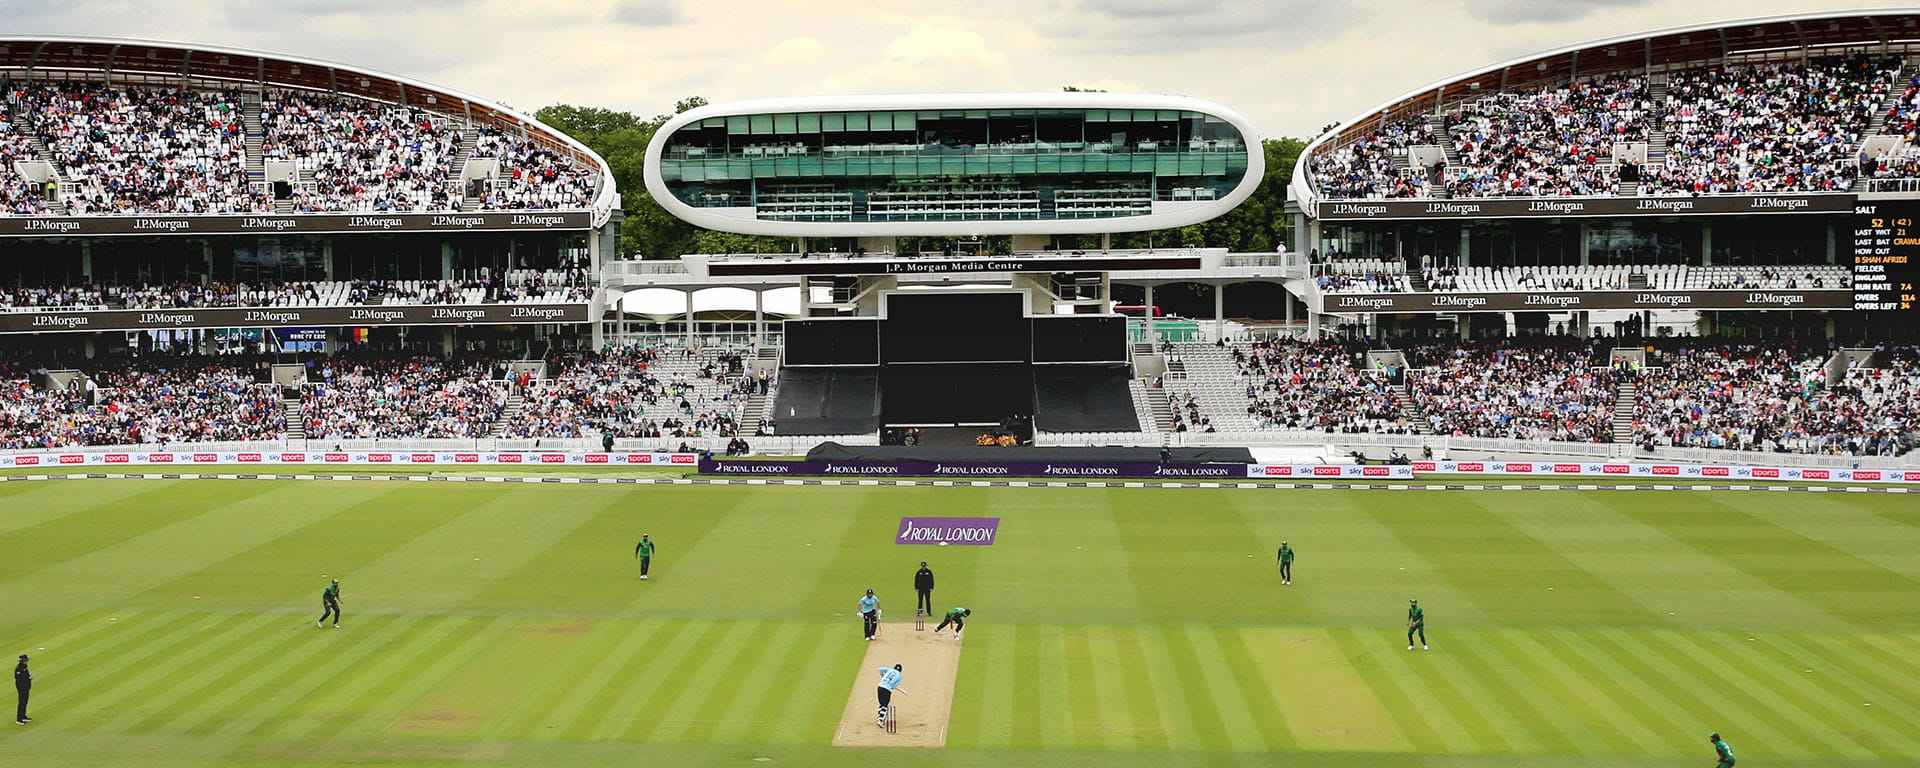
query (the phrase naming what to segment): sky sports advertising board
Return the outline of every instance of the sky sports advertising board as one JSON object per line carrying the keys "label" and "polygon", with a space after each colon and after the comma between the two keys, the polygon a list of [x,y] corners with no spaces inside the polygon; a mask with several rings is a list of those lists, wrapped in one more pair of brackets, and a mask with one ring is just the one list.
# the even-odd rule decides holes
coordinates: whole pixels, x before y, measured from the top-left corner
{"label": "sky sports advertising board", "polygon": [[1920,201],[1861,203],[1855,209],[1852,256],[1853,306],[1854,310],[1906,312],[1916,308],[1916,283],[1920,283],[1920,265],[1915,264],[1920,251]]}

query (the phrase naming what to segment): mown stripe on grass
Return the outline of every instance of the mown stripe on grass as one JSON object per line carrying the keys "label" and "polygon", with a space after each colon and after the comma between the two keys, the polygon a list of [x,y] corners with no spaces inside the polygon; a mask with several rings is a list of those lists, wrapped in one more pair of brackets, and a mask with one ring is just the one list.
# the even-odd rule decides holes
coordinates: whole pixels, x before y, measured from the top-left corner
{"label": "mown stripe on grass", "polygon": [[732,686],[741,684],[746,671],[735,667],[734,660],[746,651],[761,628],[753,622],[715,622],[695,646],[697,653],[678,661],[641,687],[645,695],[639,699],[639,707],[615,715],[616,728],[625,727],[616,737],[630,741],[678,741],[691,721],[715,697],[730,695],[754,695],[749,691],[733,691]]}
{"label": "mown stripe on grass", "polygon": [[[1135,636],[1147,693],[1153,697],[1153,705],[1160,723],[1166,749],[1184,752],[1230,748],[1223,739],[1214,742],[1219,726],[1210,697],[1194,694],[1181,672],[1183,668],[1168,638],[1168,625],[1149,624],[1135,627]],[[1191,648],[1185,648],[1185,657],[1191,663]],[[1185,667],[1197,672],[1198,667]]]}
{"label": "mown stripe on grass", "polygon": [[751,702],[752,706],[745,710],[744,722],[726,723],[716,734],[714,743],[767,743],[773,740],[777,732],[793,724],[781,722],[782,709],[794,698],[794,685],[802,679],[810,658],[825,641],[816,625],[795,621],[785,625],[777,635],[778,658],[766,660],[768,678],[773,682],[759,696],[739,697],[742,702]]}
{"label": "mown stripe on grass", "polygon": [[[336,711],[305,707],[310,716],[300,718],[298,723],[315,724],[325,722],[326,726],[312,731],[313,736],[326,739],[342,733],[375,734],[387,729],[405,731],[419,719],[429,719],[437,725],[429,730],[470,734],[489,718],[476,715],[476,711],[498,711],[507,701],[500,692],[488,691],[481,695],[430,696],[431,692],[462,671],[472,668],[472,660],[491,648],[519,624],[518,620],[497,617],[480,625],[458,623],[455,619],[442,619],[422,634],[441,634],[443,639],[430,644],[413,644],[382,650],[379,655],[393,661],[390,672],[374,679],[383,681]],[[478,670],[483,677],[505,683],[511,679],[488,670]],[[301,738],[303,728],[288,728],[286,741]],[[444,705],[427,712],[418,711],[428,702]],[[369,660],[362,663],[372,666],[377,660]]]}
{"label": "mown stripe on grass", "polygon": [[1634,741],[1635,725],[1623,712],[1603,704],[1601,690],[1608,681],[1586,677],[1563,657],[1550,651],[1541,640],[1543,633],[1508,628],[1483,633],[1487,640],[1517,672],[1525,684],[1531,684],[1569,715],[1579,752],[1586,754],[1608,754],[1620,752]]}
{"label": "mown stripe on grass", "polygon": [[592,621],[583,638],[575,643],[571,651],[551,661],[550,671],[531,680],[532,685],[514,699],[512,706],[497,716],[481,733],[489,739],[527,739],[553,724],[550,719],[560,704],[572,698],[574,692],[583,686],[587,675],[626,635],[636,622],[604,620]]}
{"label": "mown stripe on grass", "polygon": [[258,641],[258,633],[284,620],[277,616],[236,614],[216,619],[212,625],[204,625],[191,643],[168,656],[161,662],[114,679],[111,693],[90,705],[76,705],[70,701],[62,701],[62,719],[84,727],[87,723],[85,715],[95,710],[109,710],[106,719],[93,724],[97,731],[124,731],[132,721],[167,709],[177,703],[177,693],[202,667],[228,655],[239,652]]}
{"label": "mown stripe on grass", "polygon": [[1523,751],[1538,751],[1574,753],[1580,751],[1566,725],[1571,718],[1561,707],[1546,698],[1528,681],[1517,679],[1499,651],[1489,645],[1488,632],[1463,630],[1432,639],[1441,642],[1442,650],[1437,653],[1423,650],[1415,652],[1422,657],[1434,657],[1440,665],[1450,666],[1474,681],[1496,701],[1501,702],[1509,720],[1519,732],[1513,735],[1523,740]]}
{"label": "mown stripe on grass", "polygon": [[1185,681],[1187,689],[1199,688],[1209,695],[1218,714],[1216,732],[1221,733],[1234,751],[1272,751],[1276,748],[1269,742],[1245,690],[1222,679],[1229,674],[1237,676],[1239,671],[1231,668],[1220,641],[1210,626],[1195,624],[1184,625],[1184,640],[1170,632],[1168,638],[1170,648],[1184,647],[1191,650],[1192,665],[1182,664],[1189,676]]}
{"label": "mown stripe on grass", "polygon": [[1679,737],[1689,724],[1702,721],[1702,713],[1676,698],[1665,677],[1647,675],[1646,670],[1621,663],[1616,654],[1618,649],[1605,648],[1591,641],[1594,632],[1586,629],[1556,628],[1549,631],[1565,650],[1561,656],[1575,666],[1587,669],[1590,679],[1608,681],[1609,685],[1602,688],[1616,707],[1633,716],[1643,734],[1642,740],[1651,740],[1650,753],[1661,754],[1683,749],[1692,739]]}
{"label": "mown stripe on grass", "polygon": [[1072,693],[1068,688],[1069,673],[1067,667],[1065,641],[1062,627],[1037,624],[1034,628],[1039,653],[1035,657],[1039,674],[1027,678],[1039,680],[1041,715],[1038,721],[1040,746],[1050,749],[1073,748],[1077,746],[1076,729],[1072,714],[1080,709],[1080,703],[1072,700]]}
{"label": "mown stripe on grass", "polygon": [[376,616],[355,624],[353,630],[312,630],[307,645],[255,669],[210,705],[183,712],[183,720],[169,726],[174,732],[210,735],[213,739],[237,741],[242,732],[267,722],[331,678],[353,672],[354,666],[364,655],[410,633],[426,619],[420,616]]}
{"label": "mown stripe on grass", "polygon": [[1100,748],[1107,745],[1107,734],[1102,722],[1100,694],[1096,684],[1087,626],[1071,626],[1059,629],[1067,696],[1073,729],[1073,744],[1080,749]]}
{"label": "mown stripe on grass", "polygon": [[[1454,717],[1453,713],[1429,695],[1410,696],[1399,681],[1399,676],[1375,658],[1374,650],[1367,647],[1356,632],[1349,628],[1329,628],[1323,632],[1336,647],[1382,707],[1391,714],[1413,750],[1424,753],[1473,752],[1477,747],[1466,732],[1467,728]],[[1405,669],[1395,664],[1395,669]]]}
{"label": "mown stripe on grass", "polygon": [[1200,658],[1200,682],[1213,688],[1213,701],[1236,751],[1275,751],[1292,747],[1292,735],[1286,731],[1286,718],[1252,658],[1246,651],[1246,644],[1232,629],[1188,623],[1187,634],[1194,644],[1194,657]]}
{"label": "mown stripe on grass", "polygon": [[90,699],[111,692],[132,671],[150,669],[153,664],[164,663],[170,656],[198,645],[207,623],[219,620],[216,615],[197,612],[167,612],[153,615],[148,621],[139,621],[134,617],[121,617],[120,625],[134,622],[140,627],[65,654],[57,667],[43,656],[43,662],[35,665],[43,690],[50,675],[60,680],[62,707],[83,708]]}
{"label": "mown stripe on grass", "polygon": [[748,720],[762,698],[781,696],[780,690],[788,681],[774,674],[768,658],[789,644],[798,645],[808,638],[799,621],[756,622],[738,656],[719,666],[726,672],[713,677],[720,682],[709,693],[677,740],[710,743],[732,743],[715,736],[728,727],[743,728],[753,724]]}
{"label": "mown stripe on grass", "polygon": [[1086,627],[1083,634],[1089,669],[1089,676],[1097,705],[1093,712],[1097,717],[1102,744],[1109,749],[1131,749],[1135,747],[1135,731],[1141,727],[1131,716],[1125,690],[1121,680],[1123,670],[1117,647],[1113,641],[1114,627]]}
{"label": "mown stripe on grass", "polygon": [[1852,712],[1840,710],[1820,691],[1803,680],[1778,676],[1776,666],[1755,663],[1743,646],[1746,635],[1735,636],[1722,633],[1649,633],[1648,643],[1663,643],[1671,652],[1666,656],[1677,663],[1683,658],[1722,681],[1715,689],[1751,701],[1754,707],[1768,709],[1800,726],[1824,747],[1818,753],[1834,755],[1861,756],[1874,754],[1874,750],[1835,734],[1853,723]]}
{"label": "mown stripe on grass", "polygon": [[632,723],[633,715],[645,702],[648,695],[660,687],[667,678],[674,675],[687,655],[710,644],[725,629],[719,622],[704,620],[674,620],[651,641],[624,654],[624,664],[598,682],[600,690],[593,698],[593,705],[583,711],[559,733],[565,740],[618,739]]}
{"label": "mown stripe on grass", "polygon": [[1554,627],[1538,630],[1531,653],[1537,657],[1549,658],[1582,686],[1586,694],[1578,699],[1579,704],[1588,708],[1590,717],[1604,718],[1619,735],[1609,751],[1615,753],[1665,754],[1670,748],[1669,740],[1659,734],[1670,729],[1677,718],[1686,719],[1664,697],[1653,692],[1623,670],[1605,670],[1599,665],[1606,662],[1597,650],[1578,638],[1584,629]]}
{"label": "mown stripe on grass", "polygon": [[470,635],[463,631],[451,631],[453,623],[444,618],[431,618],[394,644],[378,650],[374,657],[361,664],[358,677],[380,682],[374,686],[336,685],[327,690],[319,691],[302,704],[303,709],[317,713],[317,716],[295,718],[272,737],[287,741],[302,739],[317,732],[323,735],[337,733],[355,718],[352,713],[365,713],[372,700],[386,697],[407,678],[422,672],[431,660],[439,658]]}
{"label": "mown stripe on grass", "polygon": [[[1769,728],[1778,738],[1744,749],[1775,755],[1818,754],[1820,739],[1792,719],[1779,714],[1766,703],[1749,699],[1737,684],[1698,664],[1681,664],[1674,660],[1682,657],[1673,646],[1658,639],[1660,631],[1595,631],[1591,636],[1597,644],[1611,648],[1617,661],[1635,666],[1644,677],[1659,680],[1661,689],[1669,691],[1698,717],[1696,728],[1721,729],[1726,724],[1737,724],[1744,728]],[[1692,691],[1703,692],[1698,697]]]}
{"label": "mown stripe on grass", "polygon": [[[873,674],[863,669],[864,645],[840,644],[817,639],[806,644],[814,650],[801,676],[794,680],[775,728],[767,734],[768,742],[829,745],[834,737],[848,694],[849,669],[855,674]],[[824,637],[817,631],[809,634],[816,639]]]}
{"label": "mown stripe on grass", "polygon": [[[1004,740],[1008,746],[1033,748],[1043,746],[1044,718],[1048,715],[1042,704],[1043,694],[1059,695],[1057,689],[1047,689],[1045,671],[1040,661],[1041,627],[1031,624],[1011,624],[1013,652],[1006,660],[1006,667],[996,671],[1012,689],[1010,709],[1012,721]],[[981,707],[988,708],[995,706],[994,702],[982,700]]]}
{"label": "mown stripe on grass", "polygon": [[1165,750],[1170,746],[1169,734],[1163,718],[1157,690],[1141,639],[1144,627],[1119,627],[1109,636],[1119,655],[1119,676],[1122,698],[1129,706],[1129,717],[1132,724],[1130,747],[1134,749]]}
{"label": "mown stripe on grass", "polygon": [[[1530,735],[1532,724],[1522,722],[1510,707],[1508,699],[1484,685],[1477,685],[1477,676],[1449,652],[1403,651],[1402,656],[1408,677],[1426,686],[1434,697],[1448,706],[1462,722],[1479,722],[1482,727],[1475,729],[1480,741],[1498,743],[1484,752],[1538,752],[1541,746]],[[1464,638],[1449,634],[1450,642],[1465,642]],[[1397,648],[1399,636],[1396,632],[1394,638],[1388,648]]]}
{"label": "mown stripe on grass", "polygon": [[[578,684],[565,689],[568,693],[554,701],[553,709],[544,715],[544,726],[527,735],[541,741],[561,740],[572,741],[584,740],[591,726],[599,721],[623,694],[630,690],[628,685],[658,650],[675,642],[688,627],[688,622],[679,620],[636,620],[617,623],[616,642],[609,650],[597,654],[589,670],[579,675]],[[644,656],[641,649],[652,649]]]}
{"label": "mown stripe on grass", "polygon": [[163,726],[179,714],[180,703],[205,701],[210,697],[227,695],[238,683],[251,675],[264,660],[283,658],[289,650],[311,640],[309,633],[283,627],[268,638],[253,637],[244,649],[225,655],[195,670],[194,676],[184,681],[170,693],[171,701],[157,701],[155,711],[146,719],[130,727],[128,731],[144,733],[163,731]]}
{"label": "mown stripe on grass", "polygon": [[[1875,657],[1873,652],[1857,637],[1833,635],[1779,635],[1770,637],[1769,649],[1778,644],[1778,653],[1794,663],[1805,674],[1822,679],[1832,678],[1843,682],[1840,689],[1858,699],[1860,704],[1879,702],[1872,708],[1882,716],[1897,716],[1908,724],[1906,732],[1920,734],[1920,674],[1896,676],[1897,671],[1913,672],[1916,668],[1909,660],[1891,665]],[[1887,706],[1890,701],[1900,706]]]}
{"label": "mown stripe on grass", "polygon": [[[1850,718],[1877,730],[1856,739],[1869,735],[1892,744],[1896,755],[1920,754],[1920,740],[1913,735],[1920,734],[1920,715],[1911,704],[1875,683],[1865,680],[1854,674],[1845,664],[1833,661],[1835,654],[1824,654],[1819,661],[1810,661],[1808,652],[1791,638],[1780,636],[1768,636],[1753,644],[1751,650],[1776,669],[1776,676],[1787,676],[1819,690],[1838,707],[1850,713]],[[1817,666],[1824,668],[1822,674],[1811,674],[1804,671]],[[1861,706],[1876,700],[1882,703],[1873,707]]]}
{"label": "mown stripe on grass", "polygon": [[1004,748],[1011,744],[1013,690],[1015,686],[1012,670],[1014,628],[997,623],[983,627],[976,627],[960,660],[950,721],[948,744],[952,746]]}

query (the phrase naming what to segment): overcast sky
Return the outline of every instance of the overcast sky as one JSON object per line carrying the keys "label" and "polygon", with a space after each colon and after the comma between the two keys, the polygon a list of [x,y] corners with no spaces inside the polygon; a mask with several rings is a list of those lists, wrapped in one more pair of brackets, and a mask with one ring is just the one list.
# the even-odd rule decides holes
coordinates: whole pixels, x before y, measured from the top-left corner
{"label": "overcast sky", "polygon": [[791,95],[974,91],[1053,91],[1064,85],[1193,96],[1224,104],[1244,114],[1263,134],[1304,136],[1426,83],[1508,58],[1584,41],[1676,26],[1771,15],[1906,5],[1900,2],[1814,2],[1805,0],[1143,0],[426,0],[0,0],[6,32],[146,38],[260,49],[386,70],[531,110],[560,101],[658,114],[690,94],[718,101]]}

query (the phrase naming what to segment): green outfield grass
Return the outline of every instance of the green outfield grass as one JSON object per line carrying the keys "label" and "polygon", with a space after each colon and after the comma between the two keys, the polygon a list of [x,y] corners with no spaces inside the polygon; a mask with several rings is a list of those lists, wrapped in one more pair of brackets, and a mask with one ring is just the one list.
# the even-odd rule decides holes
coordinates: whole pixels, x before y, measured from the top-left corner
{"label": "green outfield grass", "polygon": [[[1515,492],[551,485],[358,482],[97,480],[0,484],[0,653],[35,655],[34,723],[0,732],[0,764],[137,766],[503,763],[521,765],[870,765],[887,758],[919,765],[1072,766],[1698,766],[1711,764],[1706,732],[1722,731],[1746,766],[1913,766],[1920,756],[1920,505],[1907,495],[1659,492]],[[920,558],[934,561],[940,604],[973,607],[946,748],[905,753],[828,747],[865,651],[852,604],[871,585],[895,618],[909,612],[911,573]],[[994,547],[898,547],[891,542],[901,514],[1003,517]],[[314,628],[326,576],[342,578],[347,616],[340,630]],[[1406,652],[1402,625],[1409,596],[1428,607],[1430,652]],[[639,582],[631,548],[642,531],[661,543],[652,581]],[[1282,537],[1298,549],[1294,587],[1280,587],[1271,558]]]}

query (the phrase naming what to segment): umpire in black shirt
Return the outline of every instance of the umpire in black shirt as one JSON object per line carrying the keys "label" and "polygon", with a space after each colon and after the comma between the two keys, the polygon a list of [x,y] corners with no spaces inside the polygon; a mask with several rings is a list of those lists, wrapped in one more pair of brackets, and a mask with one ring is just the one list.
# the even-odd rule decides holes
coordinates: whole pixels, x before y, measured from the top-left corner
{"label": "umpire in black shirt", "polygon": [[919,569],[914,576],[914,586],[917,596],[916,611],[924,611],[925,616],[933,616],[934,612],[932,606],[931,595],[935,582],[934,576],[926,561],[921,561]]}
{"label": "umpire in black shirt", "polygon": [[18,658],[15,674],[16,689],[18,696],[16,723],[24,725],[32,720],[27,714],[32,678],[28,665],[29,656],[22,653]]}

